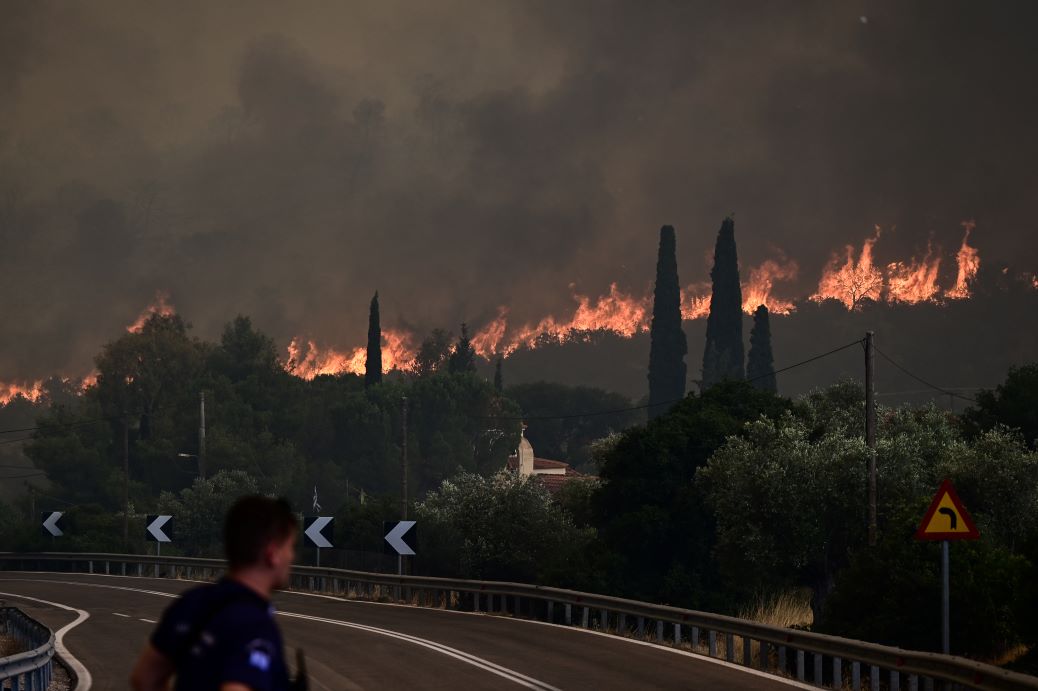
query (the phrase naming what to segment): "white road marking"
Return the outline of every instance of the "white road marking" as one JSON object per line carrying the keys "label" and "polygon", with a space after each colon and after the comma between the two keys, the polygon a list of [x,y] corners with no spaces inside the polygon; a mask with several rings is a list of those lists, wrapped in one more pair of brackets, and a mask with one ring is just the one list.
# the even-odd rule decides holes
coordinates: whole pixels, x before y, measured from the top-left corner
{"label": "white road marking", "polygon": [[117,616],[125,618],[131,618],[130,615],[115,612],[111,613],[115,616]]}
{"label": "white road marking", "polygon": [[55,632],[55,649],[57,654],[72,668],[78,679],[75,691],[89,691],[92,685],[92,678],[90,673],[84,665],[68,651],[64,644],[63,640],[66,633],[88,619],[90,615],[86,611],[59,603],[14,593],[0,592],[2,596],[37,602],[77,613],[76,619]]}
{"label": "white road marking", "polygon": [[158,623],[154,620],[144,618],[140,618],[139,620],[146,623],[153,624]]}
{"label": "white road marking", "polygon": [[[614,641],[649,647],[655,650],[673,654],[724,667],[781,684],[807,691],[816,688],[802,682],[755,669],[721,659],[669,646],[662,646],[648,641],[644,641],[596,630],[529,619],[513,618],[509,620],[516,623],[558,628],[575,633],[602,636]],[[433,608],[416,608],[412,605],[369,601],[295,590],[277,591],[287,595],[297,595],[338,601],[349,604],[417,609],[426,612],[436,612],[449,615],[484,617],[491,616],[483,612],[471,612]],[[172,598],[180,597],[176,594],[110,585],[68,581],[57,581],[50,579],[39,579],[31,582],[43,581],[63,584],[128,590]],[[125,576],[114,574],[82,574],[96,577],[116,579],[147,579],[147,577]],[[55,572],[39,571],[37,572],[9,572],[13,573],[36,573],[54,576]],[[209,581],[187,581],[192,582],[206,583]],[[0,580],[22,580],[0,578]],[[183,582],[188,579],[176,579]]]}

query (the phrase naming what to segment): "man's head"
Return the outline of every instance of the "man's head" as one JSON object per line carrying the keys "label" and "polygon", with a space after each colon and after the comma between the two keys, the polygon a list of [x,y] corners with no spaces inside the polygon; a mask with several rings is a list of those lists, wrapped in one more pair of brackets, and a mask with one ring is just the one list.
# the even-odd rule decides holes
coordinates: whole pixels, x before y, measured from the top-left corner
{"label": "man's head", "polygon": [[288,503],[282,499],[275,499],[259,496],[246,496],[239,499],[227,514],[224,532],[226,554],[231,572],[256,571],[269,575],[271,588],[285,588],[289,583],[289,573],[295,554],[295,546],[299,524]]}

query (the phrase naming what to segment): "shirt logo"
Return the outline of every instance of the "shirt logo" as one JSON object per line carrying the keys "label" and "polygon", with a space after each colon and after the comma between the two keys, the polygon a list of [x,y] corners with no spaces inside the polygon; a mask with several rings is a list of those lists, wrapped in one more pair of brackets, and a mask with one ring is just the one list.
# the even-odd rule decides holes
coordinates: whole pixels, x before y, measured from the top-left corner
{"label": "shirt logo", "polygon": [[253,650],[250,655],[249,660],[250,665],[264,672],[268,670],[270,665],[270,657],[265,652],[258,650]]}

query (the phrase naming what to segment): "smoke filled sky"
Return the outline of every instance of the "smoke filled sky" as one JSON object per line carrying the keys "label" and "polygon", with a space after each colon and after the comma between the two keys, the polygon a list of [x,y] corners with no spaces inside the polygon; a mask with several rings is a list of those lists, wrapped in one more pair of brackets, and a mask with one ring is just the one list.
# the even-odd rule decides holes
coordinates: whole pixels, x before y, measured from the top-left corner
{"label": "smoke filled sky", "polygon": [[344,349],[364,343],[370,295],[380,292],[384,325],[418,331],[487,323],[506,305],[516,323],[572,312],[574,291],[593,296],[608,293],[610,282],[641,296],[651,290],[659,226],[676,226],[681,283],[707,280],[714,238],[723,216],[733,212],[743,266],[785,256],[798,262],[798,277],[775,288],[790,298],[811,294],[830,255],[885,228],[874,252],[881,263],[924,254],[929,240],[942,248],[942,285],[951,284],[964,219],[977,221],[971,241],[986,262],[1008,262],[1017,270],[1038,271],[1035,203],[1038,198],[1038,93],[1031,84],[1038,71],[1038,4],[1031,2],[747,2],[473,1],[72,3],[13,0],[0,6],[0,314],[0,381],[86,374],[100,345],[118,336],[161,289],[201,336],[215,338],[224,322],[243,312],[283,344],[297,334]]}

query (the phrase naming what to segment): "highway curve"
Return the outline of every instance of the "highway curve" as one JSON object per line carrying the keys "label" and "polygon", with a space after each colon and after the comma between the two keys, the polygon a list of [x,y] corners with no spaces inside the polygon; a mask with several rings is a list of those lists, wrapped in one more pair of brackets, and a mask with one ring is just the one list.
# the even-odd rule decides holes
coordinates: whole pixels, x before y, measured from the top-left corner
{"label": "highway curve", "polygon": [[[274,598],[290,659],[292,648],[305,650],[313,690],[392,689],[585,689],[753,689],[781,691],[808,686],[761,675],[740,667],[674,650],[574,628],[495,616],[365,602],[298,593],[280,593]],[[0,599],[18,606],[56,631],[79,618],[83,621],[64,633],[64,647],[89,671],[94,690],[125,689],[132,662],[172,596],[196,584],[187,581],[76,574],[4,572],[0,574]]]}

